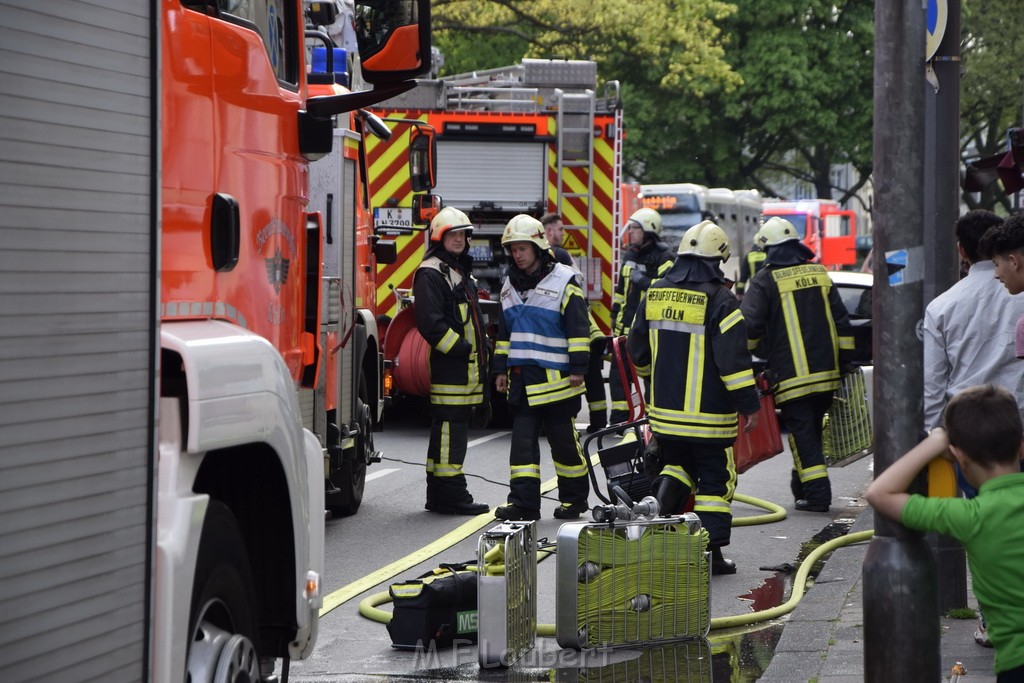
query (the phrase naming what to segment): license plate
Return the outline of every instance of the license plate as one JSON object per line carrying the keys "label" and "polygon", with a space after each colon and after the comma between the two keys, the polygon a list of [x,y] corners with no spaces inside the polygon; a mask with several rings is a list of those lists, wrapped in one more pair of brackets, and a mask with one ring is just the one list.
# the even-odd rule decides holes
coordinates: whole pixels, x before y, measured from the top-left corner
{"label": "license plate", "polygon": [[397,228],[412,228],[412,208],[393,208],[383,207],[381,208],[375,208],[373,212],[374,218],[374,226],[378,228],[384,228],[388,227]]}

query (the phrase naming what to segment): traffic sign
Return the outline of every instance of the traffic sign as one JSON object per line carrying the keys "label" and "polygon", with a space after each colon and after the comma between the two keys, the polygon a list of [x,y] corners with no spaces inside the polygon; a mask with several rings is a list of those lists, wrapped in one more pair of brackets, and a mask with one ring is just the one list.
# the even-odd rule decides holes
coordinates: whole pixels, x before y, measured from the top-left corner
{"label": "traffic sign", "polygon": [[926,25],[926,61],[932,60],[944,36],[948,17],[948,0],[928,0],[927,4]]}

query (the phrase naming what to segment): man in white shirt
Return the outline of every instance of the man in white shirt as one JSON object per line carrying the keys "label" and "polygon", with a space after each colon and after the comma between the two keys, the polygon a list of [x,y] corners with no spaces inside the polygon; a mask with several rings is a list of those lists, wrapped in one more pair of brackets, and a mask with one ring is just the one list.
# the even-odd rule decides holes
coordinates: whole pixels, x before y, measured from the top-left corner
{"label": "man in white shirt", "polygon": [[1001,385],[1014,395],[1020,405],[1024,396],[1024,364],[1016,359],[1014,333],[1016,322],[1024,313],[1024,297],[1012,297],[994,276],[995,267],[988,254],[979,253],[979,242],[988,229],[1003,222],[1000,217],[989,211],[975,210],[963,215],[956,223],[957,248],[961,257],[969,266],[968,275],[927,305],[924,320],[924,429],[928,430],[941,425],[942,412],[949,398],[966,387],[989,383]]}

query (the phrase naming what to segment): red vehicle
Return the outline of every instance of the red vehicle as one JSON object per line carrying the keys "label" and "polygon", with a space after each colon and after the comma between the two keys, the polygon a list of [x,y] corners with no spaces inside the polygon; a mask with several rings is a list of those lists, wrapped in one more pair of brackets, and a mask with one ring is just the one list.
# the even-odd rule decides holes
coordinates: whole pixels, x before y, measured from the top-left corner
{"label": "red vehicle", "polygon": [[[374,90],[337,89],[336,78],[307,76],[308,53],[336,4],[300,0],[161,0],[155,3],[0,3],[0,23],[10,28],[4,69],[15,78],[3,129],[22,142],[5,150],[4,161],[23,170],[16,210],[2,212],[3,235],[17,235],[1,268],[5,282],[26,281],[26,290],[8,298],[18,369],[24,380],[4,375],[5,607],[19,640],[0,664],[2,680],[275,681],[274,669],[308,656],[317,642],[326,504],[350,513],[358,506],[360,464],[371,458],[370,418],[379,399],[379,372],[366,382],[356,380],[381,365],[371,330],[360,328],[359,306],[375,289],[355,276],[370,269],[388,246],[372,240],[360,174],[365,167],[363,136],[377,124],[371,117],[349,113],[401,92],[430,65],[429,0],[354,0],[361,76]],[[343,175],[324,214],[311,202],[311,166],[333,154]],[[60,60],[40,60],[43,45],[59,48]],[[319,96],[312,80],[331,79],[329,94]]]}
{"label": "red vehicle", "polygon": [[778,216],[787,220],[793,224],[804,243],[816,253],[818,262],[830,268],[836,269],[856,264],[857,260],[856,247],[856,218],[854,212],[842,209],[836,200],[812,199],[797,201],[781,201],[765,200],[762,209],[762,215],[764,219],[774,216]]}
{"label": "red vehicle", "polygon": [[[417,88],[376,106],[373,111],[392,124],[395,139],[411,141],[412,121],[437,130],[437,192],[445,204],[463,210],[475,225],[471,247],[475,277],[496,302],[502,271],[508,261],[499,239],[509,218],[522,212],[538,217],[547,212],[559,213],[565,225],[565,248],[571,253],[583,275],[586,295],[596,322],[607,332],[611,325],[610,310],[620,244],[617,236],[624,221],[621,203],[622,113],[617,81],[608,83],[598,95],[596,63],[588,61],[527,59],[516,65],[419,82]],[[393,264],[377,265],[377,313],[389,323],[384,348],[394,394],[424,396],[430,387],[424,372],[426,347],[418,341],[408,303],[415,271],[422,260],[426,237],[422,232],[409,231],[414,194],[408,167],[394,162],[402,145],[369,139],[370,199],[378,229],[395,228],[398,257]]]}

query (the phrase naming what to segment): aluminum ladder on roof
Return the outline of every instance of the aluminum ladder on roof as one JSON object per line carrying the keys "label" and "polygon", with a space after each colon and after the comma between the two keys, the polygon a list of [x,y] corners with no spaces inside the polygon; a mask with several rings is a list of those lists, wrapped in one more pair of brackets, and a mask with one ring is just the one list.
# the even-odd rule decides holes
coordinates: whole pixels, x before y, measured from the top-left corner
{"label": "aluminum ladder on roof", "polygon": [[[565,228],[585,231],[588,237],[586,258],[588,262],[594,257],[592,235],[594,207],[594,124],[596,105],[596,96],[593,90],[587,89],[580,93],[568,93],[558,89],[555,93],[557,104],[556,158],[557,180],[556,189],[557,193],[556,212],[564,218],[563,201],[567,199],[583,199],[585,224],[565,223]],[[585,178],[583,186],[577,186],[574,190],[564,191],[569,169],[581,169]],[[584,269],[586,292],[587,299],[601,298],[600,278],[588,277]],[[577,180],[578,174],[572,173]]]}

